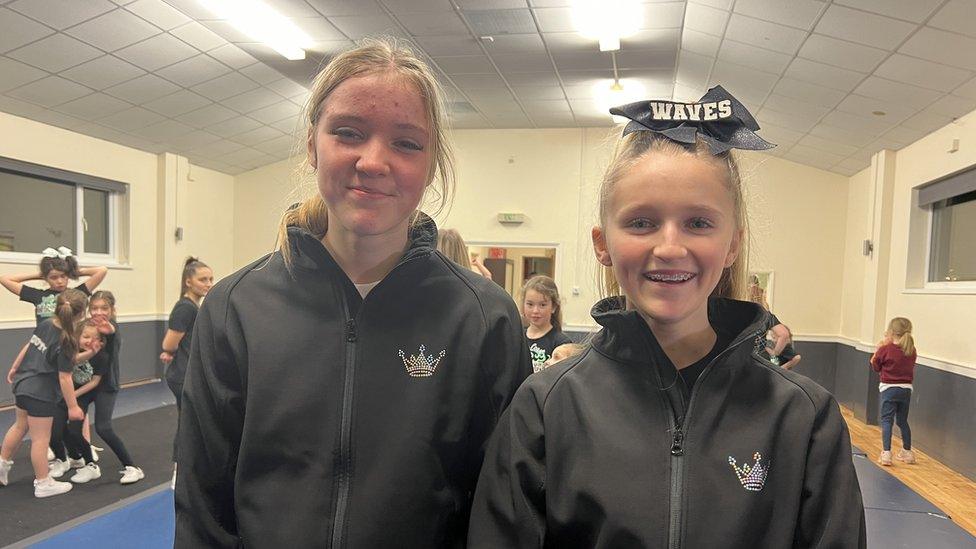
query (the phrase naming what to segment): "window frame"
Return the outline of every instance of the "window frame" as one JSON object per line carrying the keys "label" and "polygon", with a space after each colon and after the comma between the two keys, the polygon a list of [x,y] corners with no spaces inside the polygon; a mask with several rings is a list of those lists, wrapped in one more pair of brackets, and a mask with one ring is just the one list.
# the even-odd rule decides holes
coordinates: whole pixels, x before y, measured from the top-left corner
{"label": "window frame", "polygon": [[[120,215],[123,196],[128,193],[128,184],[116,181],[4,157],[0,157],[0,172],[13,173],[25,177],[73,186],[75,190],[75,243],[51,243],[70,247],[81,265],[92,264],[110,266],[122,266],[121,249],[122,240]],[[84,192],[86,188],[108,193],[107,221],[108,233],[108,253],[87,252],[84,247],[85,241]],[[0,263],[21,264],[38,264],[43,256],[41,252],[0,251]]]}
{"label": "window frame", "polygon": [[933,238],[935,230],[934,226],[936,219],[936,206],[937,202],[922,207],[926,215],[925,224],[926,228],[924,272],[924,280],[922,289],[932,291],[935,293],[965,293],[967,294],[976,293],[976,280],[946,281],[930,281],[931,274],[933,247]]}

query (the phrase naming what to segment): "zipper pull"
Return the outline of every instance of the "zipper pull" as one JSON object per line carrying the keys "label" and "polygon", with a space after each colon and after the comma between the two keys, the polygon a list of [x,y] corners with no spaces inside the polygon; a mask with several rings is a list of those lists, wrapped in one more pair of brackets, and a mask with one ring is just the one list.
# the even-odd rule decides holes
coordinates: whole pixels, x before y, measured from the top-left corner
{"label": "zipper pull", "polygon": [[683,433],[680,427],[676,427],[673,432],[673,436],[671,448],[671,454],[674,456],[679,456],[683,455]]}
{"label": "zipper pull", "polygon": [[357,342],[356,325],[354,319],[349,319],[346,323],[346,341],[352,343]]}

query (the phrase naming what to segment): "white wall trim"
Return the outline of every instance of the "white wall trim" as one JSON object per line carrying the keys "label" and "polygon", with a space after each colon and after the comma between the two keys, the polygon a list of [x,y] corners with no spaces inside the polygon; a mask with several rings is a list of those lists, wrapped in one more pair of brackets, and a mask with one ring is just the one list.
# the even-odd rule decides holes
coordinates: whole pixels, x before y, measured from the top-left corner
{"label": "white wall trim", "polygon": [[[120,324],[140,322],[163,321],[168,320],[168,314],[146,314],[142,315],[119,315],[117,320]],[[14,329],[33,328],[36,326],[35,320],[0,320],[0,330]]]}

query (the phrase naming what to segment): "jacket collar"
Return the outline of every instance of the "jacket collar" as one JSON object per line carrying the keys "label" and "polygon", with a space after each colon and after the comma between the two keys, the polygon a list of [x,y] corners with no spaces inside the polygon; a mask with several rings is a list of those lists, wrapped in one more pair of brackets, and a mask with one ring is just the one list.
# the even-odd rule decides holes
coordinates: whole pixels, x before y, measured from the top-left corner
{"label": "jacket collar", "polygon": [[[306,230],[295,226],[288,226],[288,243],[291,252],[293,265],[306,270],[331,270],[340,268],[319,238]],[[411,259],[428,255],[433,252],[436,246],[437,234],[437,227],[433,219],[423,212],[418,212],[417,217],[410,227],[408,237],[408,246],[397,265],[401,264]]]}
{"label": "jacket collar", "polygon": [[[646,364],[660,361],[664,354],[649,327],[636,310],[626,308],[623,297],[617,296],[604,299],[596,303],[591,311],[591,316],[604,328],[594,337],[593,346],[603,354],[623,362]],[[731,346],[735,346],[745,339],[763,340],[769,321],[769,313],[759,305],[749,302],[713,297],[708,301],[708,314],[710,322],[717,331],[734,335]],[[741,344],[732,354],[738,357],[742,355],[749,356],[760,343]]]}

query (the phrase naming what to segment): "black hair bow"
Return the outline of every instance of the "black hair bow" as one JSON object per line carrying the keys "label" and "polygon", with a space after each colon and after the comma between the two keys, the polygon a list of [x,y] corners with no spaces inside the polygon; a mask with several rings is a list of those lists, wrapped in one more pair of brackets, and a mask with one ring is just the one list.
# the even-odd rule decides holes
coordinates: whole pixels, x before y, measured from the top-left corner
{"label": "black hair bow", "polygon": [[679,143],[694,144],[699,136],[707,143],[713,155],[721,154],[733,148],[748,150],[766,150],[775,146],[755,134],[759,126],[746,107],[720,86],[712,87],[697,103],[646,100],[609,109],[611,114],[623,116],[631,120],[624,129],[623,136],[635,131],[653,131]]}

